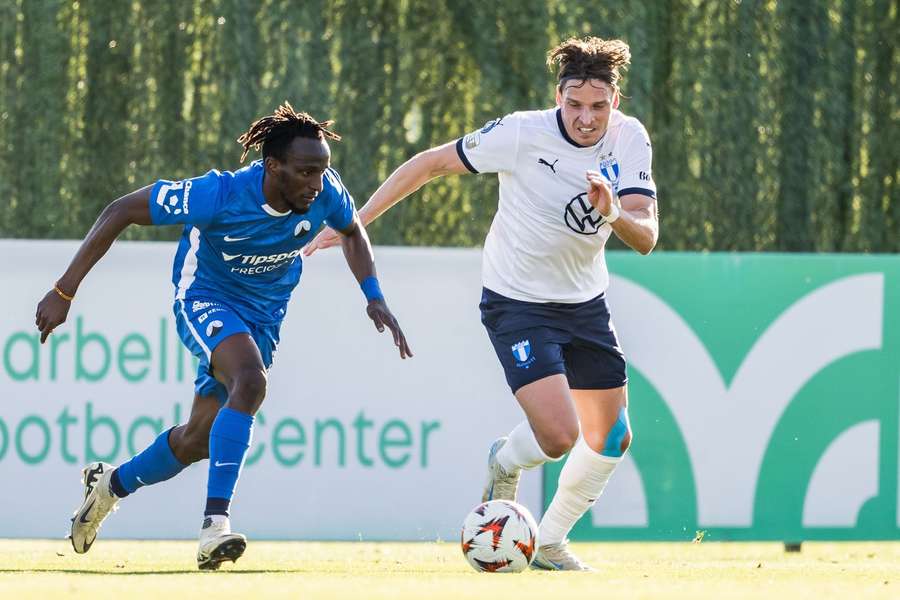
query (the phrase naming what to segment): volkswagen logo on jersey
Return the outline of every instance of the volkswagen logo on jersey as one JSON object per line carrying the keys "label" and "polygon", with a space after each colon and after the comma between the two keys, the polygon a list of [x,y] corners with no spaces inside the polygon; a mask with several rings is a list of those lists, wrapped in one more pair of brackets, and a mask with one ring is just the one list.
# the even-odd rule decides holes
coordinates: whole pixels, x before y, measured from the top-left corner
{"label": "volkswagen logo on jersey", "polygon": [[531,347],[530,340],[522,340],[511,346],[511,350],[516,362],[516,366],[520,368],[528,368],[535,360],[531,353]]}
{"label": "volkswagen logo on jersey", "polygon": [[584,235],[591,235],[596,234],[604,223],[604,219],[596,209],[590,203],[587,198],[587,192],[582,192],[571,200],[566,207],[565,212],[565,221],[568,227],[576,233]]}
{"label": "volkswagen logo on jersey", "polygon": [[224,326],[224,323],[220,320],[216,319],[209,323],[206,329],[206,336],[209,338],[215,337],[221,330]]}
{"label": "volkswagen logo on jersey", "polygon": [[311,230],[311,225],[310,221],[306,220],[301,220],[296,226],[294,232],[294,237],[300,237],[305,234]]}

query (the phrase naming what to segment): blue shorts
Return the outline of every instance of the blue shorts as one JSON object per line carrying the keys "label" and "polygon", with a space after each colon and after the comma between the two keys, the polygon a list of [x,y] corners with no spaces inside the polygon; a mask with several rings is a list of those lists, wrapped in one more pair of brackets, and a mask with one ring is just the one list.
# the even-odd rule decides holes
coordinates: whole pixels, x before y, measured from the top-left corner
{"label": "blue shorts", "polygon": [[604,294],[583,303],[533,303],[511,299],[484,288],[480,305],[482,320],[505,372],[507,381],[513,393],[525,385],[554,374],[566,374],[570,389],[610,389],[624,386],[627,382],[625,358],[617,339]]}
{"label": "blue shorts", "polygon": [[225,338],[238,333],[246,333],[250,335],[258,347],[267,371],[273,363],[279,339],[280,323],[269,325],[255,325],[246,323],[237,313],[225,304],[212,300],[189,299],[176,301],[173,308],[175,315],[178,334],[185,346],[200,360],[195,381],[195,392],[202,396],[215,395],[223,405],[227,401],[228,395],[225,386],[213,377],[210,361],[213,351]]}

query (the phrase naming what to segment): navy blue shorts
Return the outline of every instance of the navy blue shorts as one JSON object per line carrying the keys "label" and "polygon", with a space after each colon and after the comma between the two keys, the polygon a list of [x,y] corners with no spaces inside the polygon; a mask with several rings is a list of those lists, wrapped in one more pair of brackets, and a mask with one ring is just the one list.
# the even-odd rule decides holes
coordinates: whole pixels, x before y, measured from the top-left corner
{"label": "navy blue shorts", "polygon": [[260,325],[248,324],[234,311],[223,303],[208,299],[203,300],[190,299],[176,301],[173,309],[175,314],[178,334],[185,345],[199,360],[194,392],[201,396],[214,395],[223,404],[227,401],[228,395],[225,386],[213,376],[211,368],[211,354],[222,341],[233,334],[246,333],[252,337],[258,347],[266,370],[272,367],[279,339],[280,324]]}
{"label": "navy blue shorts", "polygon": [[484,288],[480,305],[483,323],[505,372],[507,382],[514,393],[525,385],[554,374],[566,374],[570,389],[611,389],[624,386],[627,382],[625,358],[617,339],[604,294],[583,303],[536,303],[514,300]]}

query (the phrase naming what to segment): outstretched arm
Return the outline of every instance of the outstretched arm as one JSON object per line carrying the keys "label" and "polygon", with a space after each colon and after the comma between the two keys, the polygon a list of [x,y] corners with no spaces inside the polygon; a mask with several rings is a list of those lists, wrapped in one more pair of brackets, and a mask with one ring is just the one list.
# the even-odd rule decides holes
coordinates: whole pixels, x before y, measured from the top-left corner
{"label": "outstretched arm", "polygon": [[351,271],[362,288],[368,301],[366,310],[379,332],[383,332],[385,325],[391,330],[395,344],[399,349],[401,358],[411,357],[412,353],[405,337],[397,321],[387,306],[377,281],[373,251],[367,235],[358,215],[354,215],[353,219],[349,226],[341,231],[341,241],[345,258]]}
{"label": "outstretched arm", "polygon": [[465,174],[470,172],[459,158],[454,141],[422,152],[407,161],[391,174],[360,211],[360,216],[364,224],[369,224],[397,203],[433,179],[450,174]]}
{"label": "outstretched arm", "polygon": [[37,306],[36,317],[36,324],[41,334],[40,342],[44,343],[47,337],[55,327],[65,322],[73,298],[82,280],[98,260],[103,257],[118,236],[129,224],[150,225],[149,197],[152,186],[147,186],[124,196],[112,202],[103,210],[95,223],[88,233],[65,272]]}
{"label": "outstretched arm", "polygon": [[[464,174],[470,172],[459,158],[454,141],[419,153],[404,163],[387,178],[359,212],[362,224],[367,226],[390,208],[434,178],[450,174]],[[304,248],[304,254],[310,257],[316,250],[334,246],[340,242],[340,238],[334,230],[327,228],[321,232]]]}

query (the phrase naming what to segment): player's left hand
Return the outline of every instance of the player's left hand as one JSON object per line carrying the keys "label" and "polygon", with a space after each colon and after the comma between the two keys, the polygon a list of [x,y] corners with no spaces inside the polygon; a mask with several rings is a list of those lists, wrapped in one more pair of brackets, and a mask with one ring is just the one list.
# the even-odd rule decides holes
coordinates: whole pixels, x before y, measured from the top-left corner
{"label": "player's left hand", "polygon": [[71,302],[60,297],[55,290],[49,290],[38,304],[35,317],[35,323],[40,332],[40,343],[43,344],[54,329],[58,326],[66,321],[69,310],[71,306]]}
{"label": "player's left hand", "polygon": [[401,359],[414,356],[396,319],[392,314],[383,300],[373,300],[368,303],[366,311],[368,315],[374,323],[377,330],[380,332],[384,331],[385,326],[391,330],[395,345],[399,348]]}
{"label": "player's left hand", "polygon": [[606,179],[597,171],[590,170],[585,173],[588,184],[587,194],[589,202],[601,215],[605,216],[609,215],[612,209],[613,196],[612,191]]}

